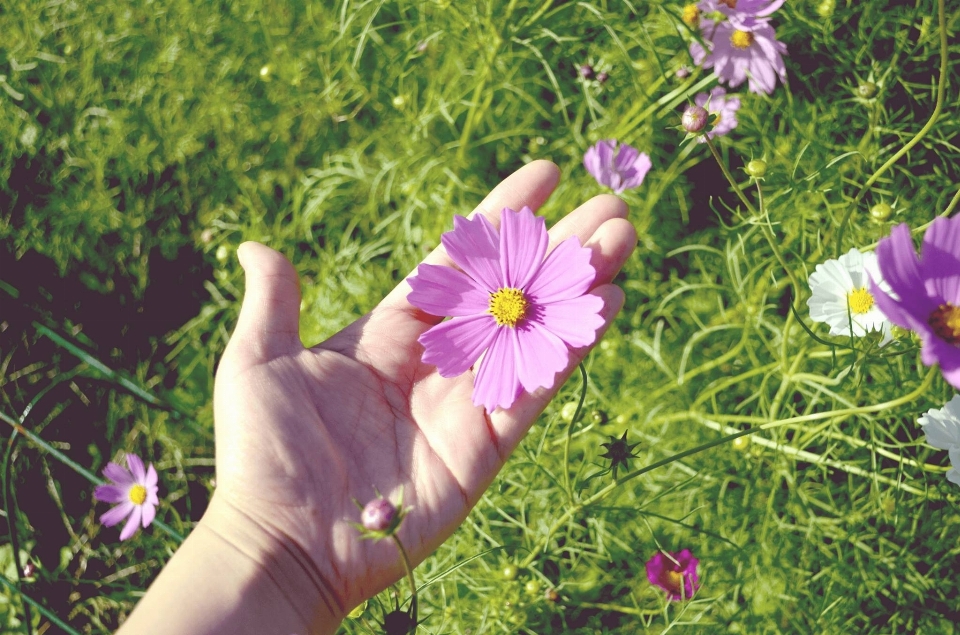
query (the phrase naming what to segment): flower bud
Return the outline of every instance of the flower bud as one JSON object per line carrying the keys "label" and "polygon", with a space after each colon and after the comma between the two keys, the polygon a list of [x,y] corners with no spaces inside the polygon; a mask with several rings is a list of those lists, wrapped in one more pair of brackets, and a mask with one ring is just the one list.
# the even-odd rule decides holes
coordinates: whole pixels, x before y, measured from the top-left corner
{"label": "flower bud", "polygon": [[568,423],[572,422],[577,410],[577,402],[567,402],[561,409],[560,416],[562,420]]}
{"label": "flower bud", "polygon": [[861,82],[858,86],[857,91],[859,97],[866,99],[872,98],[876,94],[877,88],[876,84],[870,81]]}
{"label": "flower bud", "polygon": [[816,8],[816,11],[819,16],[823,18],[828,18],[833,16],[836,6],[835,0],[824,0],[818,4]]}
{"label": "flower bud", "polygon": [[604,71],[596,75],[596,80],[601,84],[605,83],[608,79],[609,78],[609,74],[608,73]]}
{"label": "flower bud", "polygon": [[580,66],[579,71],[580,76],[585,79],[590,79],[594,77],[594,70],[592,66],[588,64],[584,64]]}
{"label": "flower bud", "polygon": [[688,105],[683,113],[681,121],[683,129],[691,133],[700,133],[706,126],[708,121],[709,113],[705,108],[697,105]]}
{"label": "flower bud", "polygon": [[397,509],[389,500],[381,498],[376,498],[368,503],[364,508],[361,514],[361,523],[367,530],[374,531],[384,531],[391,527],[397,513]]}
{"label": "flower bud", "polygon": [[200,236],[201,242],[205,244],[209,244],[213,239],[214,235],[212,229],[207,228],[202,231]]}
{"label": "flower bud", "polygon": [[881,222],[888,220],[892,213],[892,208],[889,204],[880,202],[871,207],[870,212],[871,217],[876,221]]}
{"label": "flower bud", "polygon": [[679,79],[684,79],[690,76],[691,72],[690,68],[686,66],[682,66],[675,71],[675,76]]}
{"label": "flower bud", "polygon": [[756,159],[748,162],[745,170],[749,176],[756,178],[761,178],[765,175],[767,167],[766,162],[760,159]]}
{"label": "flower bud", "polygon": [[505,580],[511,581],[516,579],[519,571],[517,565],[509,564],[504,567],[502,571],[502,575]]}

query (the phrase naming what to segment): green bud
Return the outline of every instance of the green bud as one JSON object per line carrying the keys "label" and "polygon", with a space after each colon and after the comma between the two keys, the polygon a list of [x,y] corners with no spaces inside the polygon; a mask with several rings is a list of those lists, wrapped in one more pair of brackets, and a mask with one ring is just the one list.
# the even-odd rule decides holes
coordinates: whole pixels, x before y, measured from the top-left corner
{"label": "green bud", "polygon": [[755,178],[761,178],[766,174],[767,165],[765,161],[759,159],[755,159],[748,162],[746,169],[748,175]]}
{"label": "green bud", "polygon": [[509,564],[504,567],[502,571],[502,576],[505,580],[510,581],[515,580],[517,576],[519,571],[517,565]]}
{"label": "green bud", "polygon": [[857,92],[860,97],[866,99],[872,98],[876,94],[877,90],[877,86],[874,82],[866,81],[862,82],[858,85]]}
{"label": "green bud", "polygon": [[561,419],[567,423],[572,422],[574,416],[575,416],[577,408],[577,402],[567,402],[562,408],[560,414]]}
{"label": "green bud", "polygon": [[602,410],[598,409],[594,409],[590,414],[590,419],[591,423],[598,425],[602,425],[607,423],[608,419],[607,413]]}
{"label": "green bud", "polygon": [[816,11],[819,16],[823,18],[829,18],[833,16],[836,6],[835,0],[824,0],[817,5]]}
{"label": "green bud", "polygon": [[524,588],[526,592],[532,595],[538,594],[540,590],[540,583],[536,580],[532,579],[527,581]]}
{"label": "green bud", "polygon": [[892,213],[892,207],[886,203],[878,203],[871,207],[870,214],[873,219],[878,222],[882,222],[888,220]]}
{"label": "green bud", "polygon": [[226,261],[229,255],[227,247],[222,245],[217,248],[215,253],[216,259],[222,263]]}

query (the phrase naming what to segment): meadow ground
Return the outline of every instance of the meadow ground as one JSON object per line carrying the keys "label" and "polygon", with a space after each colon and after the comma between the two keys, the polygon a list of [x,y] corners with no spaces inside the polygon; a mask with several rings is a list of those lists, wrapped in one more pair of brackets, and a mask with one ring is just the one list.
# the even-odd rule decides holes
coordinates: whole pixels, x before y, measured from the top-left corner
{"label": "meadow ground", "polygon": [[[265,242],[289,256],[302,277],[302,340],[315,344],[372,308],[498,180],[532,159],[551,159],[564,173],[559,188],[540,212],[551,222],[603,189],[583,167],[584,152],[600,139],[617,139],[649,154],[653,167],[640,186],[623,193],[641,240],[618,280],[627,297],[623,313],[583,366],[588,379],[582,413],[574,415],[583,384],[576,373],[539,420],[459,531],[417,569],[423,633],[955,633],[960,616],[958,487],[946,480],[948,452],[929,447],[916,420],[957,393],[935,369],[921,365],[917,340],[904,330],[885,348],[877,335],[838,338],[810,318],[808,278],[817,265],[854,247],[868,252],[901,221],[919,237],[930,220],[956,209],[960,168],[956,4],[791,0],[770,18],[786,53],[786,78],[768,95],[730,88],[741,99],[737,128],[714,140],[721,161],[679,129],[682,106],[719,83],[711,70],[695,67],[687,46],[697,36],[679,2],[413,1],[262,2],[8,0],[0,8],[0,404],[4,442],[0,632],[105,634],[116,628],[205,509],[214,484],[211,398],[214,370],[237,317],[244,282],[234,249],[245,239]],[[130,451],[154,463],[160,475],[159,522],[125,542],[97,520],[106,507],[91,498],[103,467]],[[645,562],[659,550],[690,549],[699,560],[699,589],[693,598],[673,603],[646,579]],[[409,594],[400,584],[357,609],[343,624],[344,633],[381,633],[380,620]],[[635,454],[614,478],[605,446],[626,433]],[[743,170],[755,158],[767,164],[761,181]],[[720,164],[743,190],[738,199]]]}

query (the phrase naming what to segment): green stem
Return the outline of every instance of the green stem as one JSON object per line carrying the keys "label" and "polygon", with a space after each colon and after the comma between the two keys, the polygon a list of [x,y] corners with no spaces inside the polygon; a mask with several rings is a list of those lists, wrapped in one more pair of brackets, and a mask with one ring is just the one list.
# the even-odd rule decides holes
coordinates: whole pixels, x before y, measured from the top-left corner
{"label": "green stem", "polygon": [[419,624],[418,615],[418,595],[412,568],[406,550],[395,533],[391,537],[396,545],[401,556],[407,578],[411,591],[411,605],[409,614],[414,626],[414,633]]}
{"label": "green stem", "polygon": [[841,221],[835,246],[835,257],[839,258],[842,252],[843,238],[847,226],[853,213],[864,195],[880,177],[887,170],[922,140],[926,136],[936,123],[941,113],[945,99],[948,71],[948,45],[945,12],[945,0],[937,0],[940,38],[940,57],[939,76],[936,101],[934,110],[929,120],[919,132],[897,152],[875,171],[859,190],[844,215]]}
{"label": "green stem", "polygon": [[707,136],[706,143],[726,178],[741,201],[747,209],[757,220],[763,234],[775,256],[788,277],[793,288],[793,303],[798,302],[800,286],[791,269],[788,267],[769,222],[769,218],[764,205],[759,181],[757,181],[758,199],[760,206],[760,213],[755,209],[733,177],[712,141]]}
{"label": "green stem", "polygon": [[563,467],[565,489],[569,500],[573,501],[573,493],[570,486],[569,463],[569,456],[571,439],[573,427],[579,419],[583,405],[585,401],[588,379],[587,373],[582,362],[578,366],[581,374],[582,382],[580,395],[576,410],[568,426],[564,446],[564,456]]}

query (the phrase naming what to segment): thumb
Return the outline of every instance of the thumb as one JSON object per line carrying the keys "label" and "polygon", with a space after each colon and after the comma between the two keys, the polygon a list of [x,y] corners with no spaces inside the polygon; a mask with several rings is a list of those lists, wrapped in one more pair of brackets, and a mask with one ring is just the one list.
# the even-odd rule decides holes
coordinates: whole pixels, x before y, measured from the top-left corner
{"label": "thumb", "polygon": [[239,246],[237,254],[240,263],[245,272],[246,287],[239,318],[233,337],[241,347],[270,356],[286,352],[290,346],[300,345],[299,330],[300,290],[299,278],[292,264],[284,255],[264,245],[254,242],[245,242]]}

